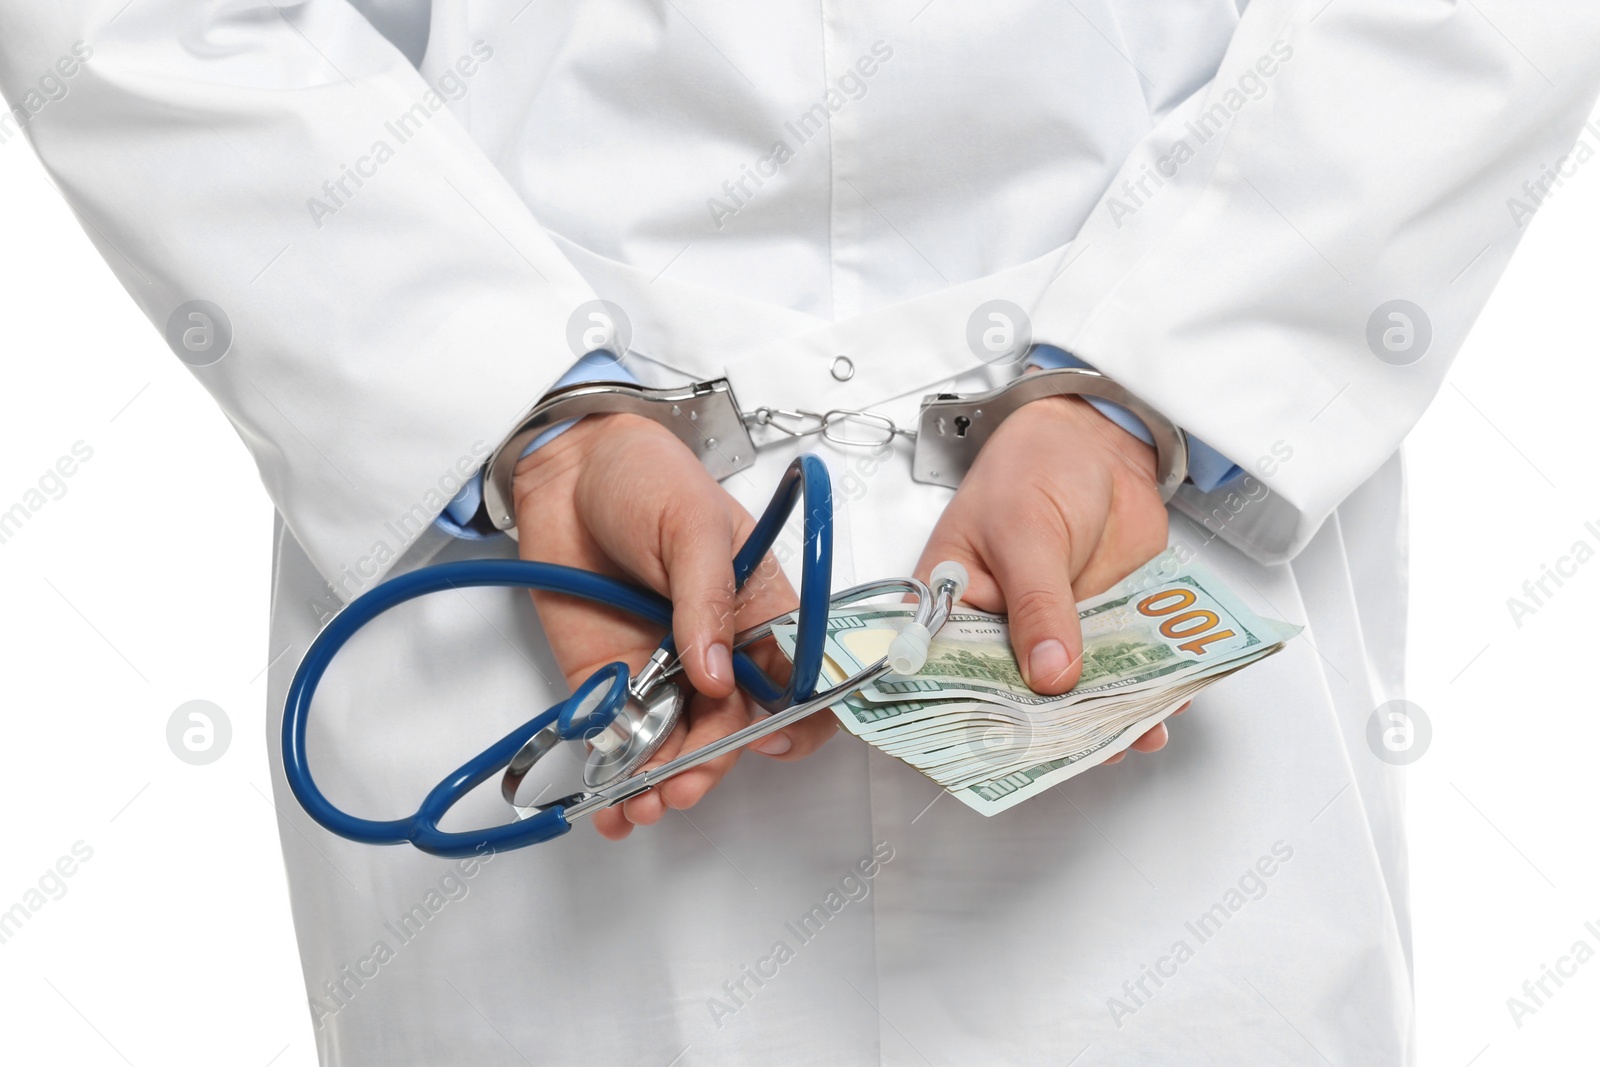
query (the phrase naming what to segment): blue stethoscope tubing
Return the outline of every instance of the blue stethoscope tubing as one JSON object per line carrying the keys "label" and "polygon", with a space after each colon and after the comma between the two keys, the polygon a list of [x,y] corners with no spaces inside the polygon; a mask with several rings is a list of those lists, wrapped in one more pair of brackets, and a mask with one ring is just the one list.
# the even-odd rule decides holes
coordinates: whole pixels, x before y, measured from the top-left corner
{"label": "blue stethoscope tubing", "polygon": [[[440,780],[412,816],[382,821],[353,817],[330,802],[313,779],[307,753],[309,711],[319,682],[341,648],[367,623],[396,605],[431,593],[480,586],[508,586],[566,594],[627,611],[669,630],[661,648],[673,651],[671,602],[652,591],[577,568],[531,561],[486,559],[435,564],[391,578],[348,604],[314,639],[289,686],[282,726],[282,748],[286,778],[294,796],[317,823],[341,837],[368,844],[410,843],[424,852],[450,857],[505,851],[549,840],[571,829],[560,801],[521,821],[469,831],[442,831],[438,824],[454,803],[504,767],[535,734],[555,723],[563,740],[577,740],[610,722],[627,698],[628,667],[618,661],[600,669],[565,699],[516,728]],[[806,453],[789,465],[774,495],[732,562],[737,589],[742,588],[773,546],[797,503],[804,501],[804,527],[795,655],[789,682],[781,687],[742,651],[735,654],[736,682],[769,709],[802,702],[814,696],[821,670],[830,599],[833,544],[832,488],[824,462]],[[596,708],[578,721],[573,712],[602,687],[605,694]]]}

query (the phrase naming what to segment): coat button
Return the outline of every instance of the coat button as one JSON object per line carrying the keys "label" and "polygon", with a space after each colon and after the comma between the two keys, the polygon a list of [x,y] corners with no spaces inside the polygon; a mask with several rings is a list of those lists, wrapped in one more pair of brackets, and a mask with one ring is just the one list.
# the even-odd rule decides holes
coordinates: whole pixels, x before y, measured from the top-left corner
{"label": "coat button", "polygon": [[855,371],[853,362],[847,357],[843,355],[838,355],[831,365],[831,374],[837,381],[846,382],[853,378]]}

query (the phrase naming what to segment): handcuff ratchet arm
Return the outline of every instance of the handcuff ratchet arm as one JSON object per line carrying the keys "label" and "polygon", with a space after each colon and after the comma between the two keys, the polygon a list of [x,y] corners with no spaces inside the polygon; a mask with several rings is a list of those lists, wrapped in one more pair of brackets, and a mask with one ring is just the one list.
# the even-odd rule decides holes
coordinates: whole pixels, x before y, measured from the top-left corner
{"label": "handcuff ratchet arm", "polygon": [[1028,403],[1054,396],[1076,395],[1108,401],[1130,410],[1150,432],[1157,455],[1156,484],[1163,502],[1169,501],[1187,477],[1189,460],[1188,437],[1179,426],[1114,380],[1087,368],[1057,368],[1025,374],[996,389],[976,394],[930,394],[922,400],[913,461],[914,481],[957,488],[984,444],[1006,418]]}
{"label": "handcuff ratchet arm", "polygon": [[691,450],[717,481],[752,466],[756,449],[727,378],[681,386],[652,388],[625,382],[592,382],[573,385],[548,393],[522,416],[515,430],[493,451],[486,464],[483,490],[485,510],[494,527],[516,538],[516,521],[512,483],[513,471],[525,448],[541,434],[558,424],[593,414],[634,414],[661,423]]}

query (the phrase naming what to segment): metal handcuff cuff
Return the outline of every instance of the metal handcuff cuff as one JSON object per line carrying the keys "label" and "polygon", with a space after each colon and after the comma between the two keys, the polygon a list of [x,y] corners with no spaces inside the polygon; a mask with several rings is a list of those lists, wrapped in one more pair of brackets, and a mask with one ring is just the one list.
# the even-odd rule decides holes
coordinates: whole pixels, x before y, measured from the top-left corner
{"label": "metal handcuff cuff", "polygon": [[[826,466],[810,453],[791,462],[775,495],[732,562],[739,587],[765,558],[797,502],[805,501],[799,609],[734,636],[736,682],[769,713],[741,730],[648,770],[642,769],[677,726],[688,698],[675,678],[683,671],[671,636],[671,604],[654,592],[574,568],[522,560],[482,559],[431,565],[389,579],[348,604],[314,639],[290,684],[282,730],[285,773],[294,796],[319,824],[342,836],[369,844],[408,843],[444,857],[518,848],[565,834],[573,821],[642,793],[666,780],[833,705],[891,672],[907,676],[921,669],[933,638],[967,587],[967,573],[958,562],[940,563],[926,584],[914,578],[884,579],[831,593],[832,501]],[[317,685],[340,648],[367,622],[400,603],[426,594],[475,586],[510,586],[564,593],[632,612],[664,628],[669,635],[635,676],[619,661],[597,671],[568,697],[515,729],[438,782],[412,816],[380,821],[351,816],[330,802],[312,778],[307,755],[307,720]],[[626,383],[586,383],[563,388],[544,396],[491,455],[485,468],[483,506],[493,526],[516,537],[511,475],[526,446],[546,429],[588,414],[633,413],[659,422],[695,453],[718,481],[752,465],[757,447],[749,430],[768,426],[787,438],[820,435],[841,445],[883,445],[898,437],[914,438],[913,479],[954,488],[1002,420],[1027,402],[1055,395],[1084,395],[1121,404],[1147,425],[1157,450],[1157,490],[1168,501],[1187,475],[1188,447],[1184,431],[1114,382],[1091,370],[1065,368],[1026,375],[999,389],[975,395],[935,394],[924,398],[914,434],[879,413],[837,409],[825,413],[765,408],[741,412],[726,378],[667,389]],[[883,658],[847,679],[818,692],[829,608],[890,595],[916,597],[915,607]],[[585,746],[584,790],[547,803],[518,802],[518,789],[536,763],[566,740]],[[518,821],[471,831],[443,831],[438,824],[459,800],[496,773]],[[795,624],[793,667],[788,684],[775,683],[744,652],[782,621]],[[877,427],[873,440],[850,437],[835,428],[851,424]]]}

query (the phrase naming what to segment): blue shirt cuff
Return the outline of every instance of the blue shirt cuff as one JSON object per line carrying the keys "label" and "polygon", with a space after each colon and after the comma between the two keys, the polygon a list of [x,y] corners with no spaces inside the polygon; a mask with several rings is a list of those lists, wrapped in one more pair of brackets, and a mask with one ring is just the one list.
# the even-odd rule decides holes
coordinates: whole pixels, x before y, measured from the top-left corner
{"label": "blue shirt cuff", "polygon": [[[1190,434],[1188,480],[1203,492],[1209,492],[1233,482],[1244,474],[1243,469],[1200,439]],[[1106,400],[1084,397],[1088,402],[1109,419],[1147,444],[1154,440],[1143,422],[1125,408]],[[1046,370],[1067,367],[1094,369],[1091,365],[1062,349],[1047,345],[1037,345],[1030,351],[1028,363]]]}
{"label": "blue shirt cuff", "polygon": [[[473,526],[472,521],[479,509],[483,497],[482,482],[483,474],[480,470],[449,503],[435,521],[436,525],[454,537],[473,540],[485,540],[499,535],[499,531],[484,531]],[[593,381],[638,381],[611,352],[597,351],[584,355],[552,385],[551,390]],[[522,452],[523,457],[570,429],[579,420],[574,419],[554,425],[536,437]]]}

